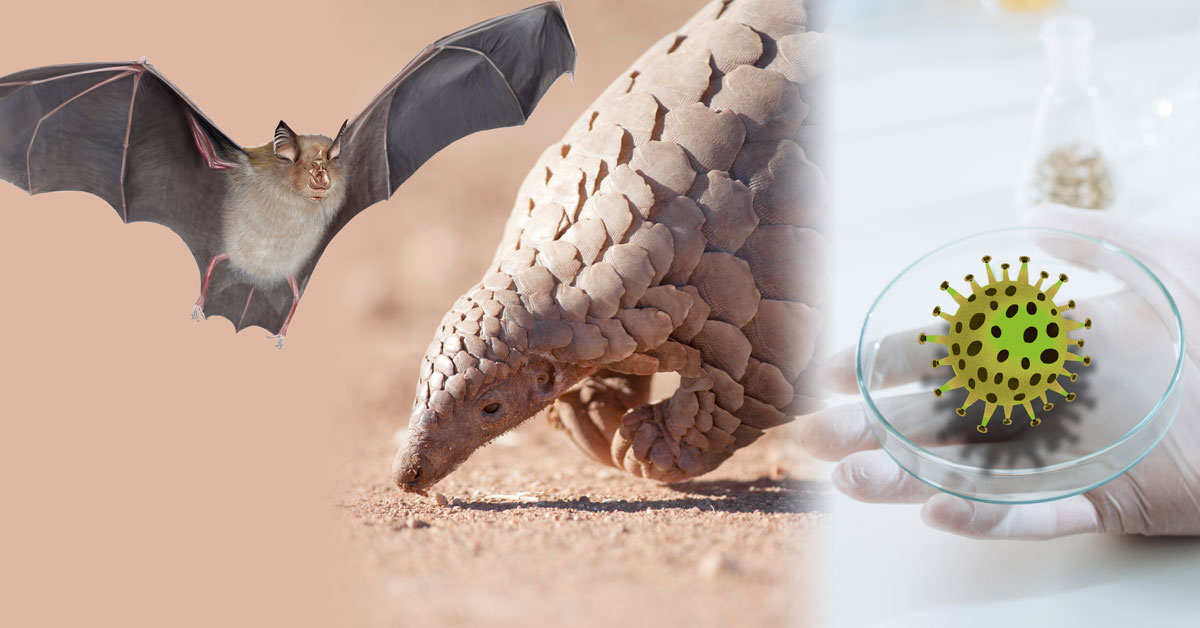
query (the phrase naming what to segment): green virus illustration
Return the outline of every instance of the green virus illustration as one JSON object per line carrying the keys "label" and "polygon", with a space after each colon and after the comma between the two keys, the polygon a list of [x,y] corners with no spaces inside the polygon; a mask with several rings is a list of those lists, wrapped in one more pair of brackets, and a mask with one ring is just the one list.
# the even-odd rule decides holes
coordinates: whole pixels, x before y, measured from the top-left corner
{"label": "green virus illustration", "polygon": [[961,417],[977,401],[983,400],[985,405],[978,431],[987,434],[987,426],[998,405],[1004,409],[1003,425],[1011,425],[1013,408],[1021,404],[1034,427],[1041,423],[1030,404],[1033,399],[1040,399],[1044,412],[1053,408],[1046,395],[1050,390],[1062,396],[1069,402],[1075,400],[1075,393],[1064,390],[1059,379],[1064,376],[1073,382],[1078,377],[1063,366],[1069,361],[1078,361],[1090,366],[1091,358],[1071,353],[1070,347],[1084,347],[1084,340],[1068,338],[1067,332],[1091,327],[1091,318],[1080,321],[1065,319],[1063,312],[1076,308],[1073,299],[1062,306],[1052,300],[1068,277],[1061,273],[1056,283],[1043,290],[1041,285],[1050,275],[1043,270],[1035,285],[1028,282],[1028,257],[1022,256],[1020,269],[1016,280],[1009,279],[1009,263],[1000,264],[1004,275],[997,281],[990,264],[991,256],[984,256],[988,284],[982,287],[971,274],[963,279],[970,284],[971,294],[965,297],[944,281],[940,287],[951,295],[958,304],[958,311],[952,315],[935,306],[933,313],[950,323],[949,334],[941,336],[920,334],[919,343],[932,342],[946,346],[950,352],[947,356],[933,361],[932,367],[951,366],[955,375],[933,393],[939,397],[952,389],[965,388],[969,396],[956,412]]}

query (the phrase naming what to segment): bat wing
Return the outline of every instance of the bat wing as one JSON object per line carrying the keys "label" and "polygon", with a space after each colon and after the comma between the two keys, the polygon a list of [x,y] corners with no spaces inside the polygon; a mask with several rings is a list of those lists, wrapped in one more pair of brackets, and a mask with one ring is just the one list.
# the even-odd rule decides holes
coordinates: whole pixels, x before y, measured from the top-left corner
{"label": "bat wing", "polygon": [[574,71],[576,52],[560,3],[549,2],[475,24],[426,46],[372,101],[344,130],[343,155],[350,178],[347,201],[330,231],[329,238],[364,208],[386,199],[430,157],[454,141],[478,131],[523,124],[547,90],[560,75]]}
{"label": "bat wing", "polygon": [[128,63],[58,65],[27,70],[0,78],[0,177],[33,194],[69,190],[89,192],[111,204],[123,221],[151,221],[168,227],[185,241],[202,272],[212,256],[220,253],[221,210],[227,184],[222,171],[233,167],[242,150],[222,132],[180,91],[144,60]]}

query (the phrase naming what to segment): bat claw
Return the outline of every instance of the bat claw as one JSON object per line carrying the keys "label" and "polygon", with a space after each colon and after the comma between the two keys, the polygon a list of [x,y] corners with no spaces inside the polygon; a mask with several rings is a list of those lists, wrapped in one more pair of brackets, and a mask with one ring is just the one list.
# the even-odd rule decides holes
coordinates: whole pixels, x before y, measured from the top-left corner
{"label": "bat claw", "polygon": [[195,321],[200,322],[204,321],[207,318],[202,309],[200,305],[196,304],[198,305],[194,305],[191,311],[191,316]]}
{"label": "bat claw", "polygon": [[286,336],[282,334],[275,334],[268,336],[268,339],[276,339],[276,348],[281,349],[285,346]]}

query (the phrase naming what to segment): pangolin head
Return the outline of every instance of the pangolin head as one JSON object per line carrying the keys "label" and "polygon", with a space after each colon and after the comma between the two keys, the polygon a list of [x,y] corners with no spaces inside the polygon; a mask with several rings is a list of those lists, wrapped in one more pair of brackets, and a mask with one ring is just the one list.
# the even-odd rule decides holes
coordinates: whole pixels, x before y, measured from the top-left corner
{"label": "pangolin head", "polygon": [[474,451],[536,414],[595,369],[556,361],[551,355],[529,349],[529,327],[536,326],[536,319],[525,310],[518,295],[511,290],[495,291],[477,288],[459,300],[443,320],[423,359],[406,439],[392,462],[392,479],[402,491],[421,494],[457,468]]}

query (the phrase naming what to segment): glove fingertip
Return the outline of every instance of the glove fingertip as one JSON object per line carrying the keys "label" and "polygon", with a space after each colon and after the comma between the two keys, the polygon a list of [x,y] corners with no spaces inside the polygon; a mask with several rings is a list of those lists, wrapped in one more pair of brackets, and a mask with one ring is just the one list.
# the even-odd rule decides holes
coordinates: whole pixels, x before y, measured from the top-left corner
{"label": "glove fingertip", "polygon": [[832,462],[842,459],[829,446],[828,426],[826,416],[820,412],[809,417],[802,429],[800,435],[801,446],[810,454],[817,459]]}
{"label": "glove fingertip", "polygon": [[975,505],[968,501],[948,494],[938,494],[926,501],[921,510],[921,516],[926,525],[941,531],[967,536],[976,536],[970,533],[975,515]]}
{"label": "glove fingertip", "polygon": [[851,347],[838,352],[826,361],[824,374],[827,386],[834,392],[844,394],[855,394],[859,391],[855,369],[855,361],[856,353],[855,348]]}

